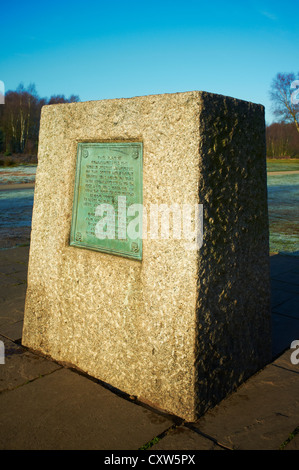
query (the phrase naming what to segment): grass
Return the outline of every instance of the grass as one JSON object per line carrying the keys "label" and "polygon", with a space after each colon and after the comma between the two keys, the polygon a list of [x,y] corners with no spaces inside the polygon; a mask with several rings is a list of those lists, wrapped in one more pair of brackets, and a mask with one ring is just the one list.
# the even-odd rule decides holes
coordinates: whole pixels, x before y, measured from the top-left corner
{"label": "grass", "polygon": [[298,433],[299,435],[299,426],[297,426],[292,433],[290,433],[287,439],[283,442],[279,448],[279,450],[283,450],[294,438]]}
{"label": "grass", "polygon": [[139,450],[147,450],[160,441],[160,438],[158,437],[154,437],[153,439],[148,442],[138,449]]}
{"label": "grass", "polygon": [[271,158],[267,157],[267,162],[275,162],[292,163],[299,163],[299,158],[291,158],[287,159],[281,158]]}
{"label": "grass", "polygon": [[267,170],[270,171],[286,171],[299,170],[299,159],[295,158],[293,159],[267,159]]}

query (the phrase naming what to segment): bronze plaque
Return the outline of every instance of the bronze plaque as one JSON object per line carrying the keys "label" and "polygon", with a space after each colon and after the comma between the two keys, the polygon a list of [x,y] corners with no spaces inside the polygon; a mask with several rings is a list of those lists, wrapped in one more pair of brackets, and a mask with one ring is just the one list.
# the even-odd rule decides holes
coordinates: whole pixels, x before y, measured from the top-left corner
{"label": "bronze plaque", "polygon": [[142,260],[142,170],[143,148],[141,142],[109,142],[107,143],[78,143],[73,209],[70,239],[70,245],[127,257]]}

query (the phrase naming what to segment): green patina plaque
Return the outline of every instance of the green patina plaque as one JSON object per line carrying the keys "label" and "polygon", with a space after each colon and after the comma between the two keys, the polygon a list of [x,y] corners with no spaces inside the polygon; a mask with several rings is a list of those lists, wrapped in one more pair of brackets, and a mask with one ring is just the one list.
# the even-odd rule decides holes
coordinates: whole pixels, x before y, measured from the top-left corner
{"label": "green patina plaque", "polygon": [[73,207],[70,240],[70,245],[141,260],[142,256],[142,169],[143,150],[142,143],[136,142],[109,142],[107,143],[79,143],[77,150],[77,160]]}

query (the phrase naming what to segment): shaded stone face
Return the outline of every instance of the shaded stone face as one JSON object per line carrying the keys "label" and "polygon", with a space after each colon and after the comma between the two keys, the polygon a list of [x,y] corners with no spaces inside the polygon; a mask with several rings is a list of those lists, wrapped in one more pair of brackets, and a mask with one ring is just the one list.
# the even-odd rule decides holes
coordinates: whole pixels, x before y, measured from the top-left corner
{"label": "shaded stone face", "polygon": [[[191,421],[220,400],[235,387],[271,359],[270,334],[269,269],[264,110],[262,106],[218,95],[195,91],[192,92],[80,103],[45,106],[42,111],[32,228],[27,292],[23,336],[23,344],[50,356],[56,360],[68,362],[119,389]],[[143,151],[142,185],[144,211],[149,215],[153,206],[179,207],[203,205],[203,243],[195,249],[184,237],[175,237],[172,229],[169,236],[152,236],[151,224],[143,225],[142,258],[134,259],[72,245],[72,220],[74,192],[76,187],[76,166],[78,143],[141,143]]]}

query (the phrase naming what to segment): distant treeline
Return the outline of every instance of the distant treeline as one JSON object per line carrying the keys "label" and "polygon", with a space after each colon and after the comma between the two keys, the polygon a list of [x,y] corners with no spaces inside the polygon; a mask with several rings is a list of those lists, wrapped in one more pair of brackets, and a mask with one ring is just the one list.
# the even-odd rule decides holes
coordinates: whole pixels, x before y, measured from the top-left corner
{"label": "distant treeline", "polygon": [[294,123],[274,123],[266,127],[267,158],[272,158],[291,157],[291,158],[298,157],[299,159],[299,134]]}
{"label": "distant treeline", "polygon": [[[5,95],[5,104],[0,106],[0,153],[7,156],[12,154],[37,155],[39,127],[40,123],[40,115],[42,106],[49,104],[69,103],[81,101],[77,95],[71,95],[68,99],[63,95],[54,95],[49,98],[39,98],[34,84],[30,84],[26,89],[21,83],[15,91],[8,91]],[[267,155],[268,158],[295,157],[299,157],[299,134],[294,123],[287,123],[281,122],[269,125],[266,129]]]}
{"label": "distant treeline", "polygon": [[6,155],[10,155],[14,153],[36,155],[37,151],[41,109],[45,104],[52,104],[76,102],[80,101],[79,96],[71,95],[68,99],[63,95],[54,95],[49,98],[39,98],[34,84],[30,84],[26,89],[21,83],[15,91],[8,91],[5,95],[5,104],[0,105],[0,152]]}

